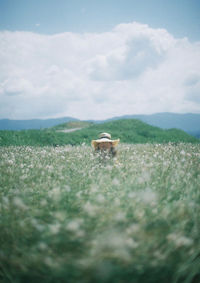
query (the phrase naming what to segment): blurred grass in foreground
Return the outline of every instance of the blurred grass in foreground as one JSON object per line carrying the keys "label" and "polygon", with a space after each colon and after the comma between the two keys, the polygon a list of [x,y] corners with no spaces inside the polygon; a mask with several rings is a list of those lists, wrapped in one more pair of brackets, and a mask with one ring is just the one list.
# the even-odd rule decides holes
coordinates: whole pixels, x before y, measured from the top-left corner
{"label": "blurred grass in foreground", "polygon": [[163,145],[157,144],[152,145],[148,144],[128,145],[120,144],[119,149],[118,160],[101,163],[98,156],[94,155],[91,148],[85,145],[74,147],[70,146],[56,147],[0,147],[0,200],[0,247],[0,282],[7,282],[113,282],[117,283],[126,282],[150,282],[154,283],[189,282],[195,283],[200,282],[200,182],[200,144],[167,144]]}

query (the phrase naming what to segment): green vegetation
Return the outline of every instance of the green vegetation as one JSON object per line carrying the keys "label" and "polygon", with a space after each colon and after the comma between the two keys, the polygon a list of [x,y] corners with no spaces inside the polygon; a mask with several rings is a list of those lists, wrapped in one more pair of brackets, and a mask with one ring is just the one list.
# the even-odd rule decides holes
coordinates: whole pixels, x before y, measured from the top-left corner
{"label": "green vegetation", "polygon": [[[147,124],[138,120],[132,119],[128,119],[126,120],[120,120],[98,124],[94,124],[86,122],[72,122],[65,124],[60,125],[50,129],[40,130],[11,131],[0,131],[0,145],[4,146],[17,145],[27,145],[31,146],[34,145],[38,146],[57,145],[63,145],[68,144],[75,145],[79,145],[83,143],[90,144],[91,140],[97,138],[100,132],[110,132],[113,139],[120,138],[121,142],[126,143],[157,143],[180,142],[188,142],[192,143],[199,142],[199,140],[185,133],[184,131],[176,129],[164,130]],[[73,128],[81,128],[83,129],[72,132],[66,133],[60,132],[57,130],[69,129]]]}
{"label": "green vegetation", "polygon": [[[200,193],[199,187],[200,181],[199,167],[200,153],[200,144],[173,144],[120,144],[118,150],[118,160],[108,160],[102,164],[89,146],[37,147],[13,146],[0,148],[0,216],[0,282],[25,283],[30,282],[55,283],[59,282],[68,283],[169,283],[195,283],[200,282]],[[114,137],[122,134],[117,127]],[[97,133],[101,125],[96,128]]]}

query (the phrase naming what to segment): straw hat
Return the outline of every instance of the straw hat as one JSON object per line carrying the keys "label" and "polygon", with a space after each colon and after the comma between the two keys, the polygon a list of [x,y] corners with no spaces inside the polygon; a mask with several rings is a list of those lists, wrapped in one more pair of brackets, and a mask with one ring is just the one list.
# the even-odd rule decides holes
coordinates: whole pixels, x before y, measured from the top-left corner
{"label": "straw hat", "polygon": [[115,140],[111,140],[111,135],[108,133],[102,133],[99,135],[99,139],[95,140],[92,140],[91,144],[96,150],[96,146],[97,147],[99,143],[112,143],[112,146],[115,147],[117,146],[120,140],[120,139]]}

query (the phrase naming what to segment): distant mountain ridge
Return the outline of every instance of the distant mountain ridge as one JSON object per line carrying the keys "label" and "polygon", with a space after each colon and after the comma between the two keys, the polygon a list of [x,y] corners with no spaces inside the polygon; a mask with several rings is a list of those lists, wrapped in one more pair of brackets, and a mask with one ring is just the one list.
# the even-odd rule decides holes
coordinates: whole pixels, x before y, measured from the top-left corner
{"label": "distant mountain ridge", "polygon": [[[99,121],[92,121],[95,123],[103,123],[108,121],[112,121],[122,119],[138,119],[144,122],[153,126],[159,127],[163,129],[168,129],[175,128],[183,130],[189,134],[194,136],[200,138],[200,114],[195,114],[191,113],[183,114],[171,113],[165,112],[167,113],[159,113],[148,115],[127,115],[116,117],[110,119]],[[69,117],[64,117],[62,118],[48,119],[42,120],[44,119],[22,120],[14,120],[4,119],[0,120],[0,130],[19,130],[34,129],[38,129],[49,128],[54,126],[72,121],[81,121],[75,118]]]}
{"label": "distant mountain ridge", "polygon": [[20,130],[37,129],[41,129],[48,128],[61,124],[71,121],[79,121],[78,119],[70,117],[65,117],[61,118],[43,119],[19,120],[1,119],[0,122],[0,130]]}

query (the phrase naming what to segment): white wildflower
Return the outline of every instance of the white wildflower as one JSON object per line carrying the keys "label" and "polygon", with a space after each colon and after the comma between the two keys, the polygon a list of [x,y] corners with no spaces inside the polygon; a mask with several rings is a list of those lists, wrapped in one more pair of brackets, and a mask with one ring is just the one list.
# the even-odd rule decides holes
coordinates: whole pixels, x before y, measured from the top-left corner
{"label": "white wildflower", "polygon": [[113,167],[111,165],[107,165],[106,168],[106,170],[111,171]]}
{"label": "white wildflower", "polygon": [[50,267],[55,267],[55,263],[56,264],[54,260],[52,258],[48,257],[47,256],[44,260],[44,263]]}
{"label": "white wildflower", "polygon": [[50,172],[53,172],[54,170],[53,166],[51,165],[46,165],[46,169]]}
{"label": "white wildflower", "polygon": [[121,205],[120,204],[120,199],[116,197],[114,200],[114,204],[117,206]]}
{"label": "white wildflower", "polygon": [[119,212],[114,216],[116,217],[114,217],[116,221],[121,222],[121,221],[125,221],[126,217],[125,218],[125,213],[121,212]]}
{"label": "white wildflower", "polygon": [[154,256],[159,260],[161,260],[161,261],[166,259],[166,256],[163,252],[162,254],[159,250],[154,252]]}
{"label": "white wildflower", "polygon": [[78,191],[76,194],[76,197],[79,198],[81,197],[82,193],[82,191]]}
{"label": "white wildflower", "polygon": [[70,192],[71,190],[70,186],[66,185],[65,185],[64,189],[66,192]]}
{"label": "white wildflower", "polygon": [[126,231],[128,235],[136,233],[139,231],[139,224],[133,223],[135,224],[131,224],[126,230]]}
{"label": "white wildflower", "polygon": [[136,193],[134,192],[130,192],[129,194],[128,192],[128,197],[131,198],[135,198],[136,197]]}
{"label": "white wildflower", "polygon": [[13,160],[9,160],[6,162],[10,165],[13,165],[14,163],[14,161]]}
{"label": "white wildflower", "polygon": [[65,213],[61,211],[56,211],[58,212],[54,212],[56,213],[54,214],[56,219],[60,221],[64,221],[66,217]]}
{"label": "white wildflower", "polygon": [[157,198],[157,196],[155,192],[154,192],[149,188],[147,188],[147,189],[140,193],[140,197],[143,201],[145,203],[154,204],[156,202]]}
{"label": "white wildflower", "polygon": [[125,243],[127,247],[132,248],[134,249],[138,247],[139,245],[136,241],[131,238],[127,238],[126,240],[125,238]]}
{"label": "white wildflower", "polygon": [[47,200],[46,199],[42,199],[40,202],[41,206],[46,206],[47,204]]}
{"label": "white wildflower", "polygon": [[93,193],[99,192],[98,191],[98,187],[95,185],[92,186],[90,191]]}
{"label": "white wildflower", "polygon": [[93,205],[89,202],[88,202],[83,206],[83,210],[90,216],[95,216],[97,209],[98,208],[94,205]]}
{"label": "white wildflower", "polygon": [[2,200],[4,205],[8,205],[9,201],[9,199],[8,198],[4,196],[3,198],[2,196]]}
{"label": "white wildflower", "polygon": [[43,242],[41,242],[38,244],[38,248],[42,251],[49,249],[48,248],[47,244]]}
{"label": "white wildflower", "polygon": [[184,150],[183,149],[180,153],[181,155],[185,155],[186,154]]}
{"label": "white wildflower", "polygon": [[30,221],[33,226],[33,228],[34,226],[36,230],[37,229],[39,231],[43,231],[44,230],[44,226],[38,223],[38,221],[34,218],[32,218],[31,221]]}
{"label": "white wildflower", "polygon": [[50,233],[54,235],[59,233],[61,225],[58,223],[54,223],[56,224],[50,224],[49,227]]}
{"label": "white wildflower", "polygon": [[176,233],[172,233],[167,236],[168,241],[172,241],[177,247],[186,246],[191,246],[193,244],[193,240],[187,237],[180,235],[174,234]]}
{"label": "white wildflower", "polygon": [[106,200],[105,199],[103,195],[102,194],[98,194],[96,198],[97,202],[102,203]]}
{"label": "white wildflower", "polygon": [[19,177],[21,178],[19,179],[24,180],[28,177],[27,174],[25,174]]}
{"label": "white wildflower", "polygon": [[13,200],[13,204],[18,208],[23,210],[27,210],[27,206],[26,206],[21,198],[17,197],[16,196]]}
{"label": "white wildflower", "polygon": [[145,179],[141,176],[139,177],[138,177],[137,181],[138,179],[138,184],[143,184],[145,181]]}
{"label": "white wildflower", "polygon": [[50,193],[48,193],[50,197],[51,197],[55,200],[59,200],[61,196],[61,191],[59,187],[58,187],[56,188],[55,188],[50,191],[48,192]]}
{"label": "white wildflower", "polygon": [[121,183],[120,182],[117,178],[114,178],[112,182],[113,184],[113,185],[117,186]]}
{"label": "white wildflower", "polygon": [[66,229],[72,232],[75,232],[79,230],[80,227],[83,222],[83,220],[81,219],[75,219],[73,220],[68,223],[66,228],[68,228]]}

